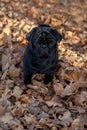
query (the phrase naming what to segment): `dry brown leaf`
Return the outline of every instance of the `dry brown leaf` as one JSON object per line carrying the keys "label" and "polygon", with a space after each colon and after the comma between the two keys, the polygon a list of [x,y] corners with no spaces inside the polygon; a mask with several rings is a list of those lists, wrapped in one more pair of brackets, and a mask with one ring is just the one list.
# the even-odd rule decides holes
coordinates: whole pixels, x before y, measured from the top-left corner
{"label": "dry brown leaf", "polygon": [[69,130],[68,126],[64,126],[61,130]]}
{"label": "dry brown leaf", "polygon": [[0,90],[0,99],[2,96],[3,91],[4,92],[1,88]]}
{"label": "dry brown leaf", "polygon": [[85,106],[83,105],[87,106],[87,92],[86,91],[82,91],[84,92],[81,92],[81,94],[77,94],[75,97],[75,100],[74,101],[76,105],[80,105]]}
{"label": "dry brown leaf", "polygon": [[74,44],[79,42],[80,40],[81,39],[77,37],[75,33],[71,31],[67,31],[66,33],[70,39],[71,38],[74,42]]}
{"label": "dry brown leaf", "polygon": [[38,118],[38,119],[50,117],[49,116],[47,113],[43,112],[37,116]]}
{"label": "dry brown leaf", "polygon": [[21,106],[19,107],[14,108],[11,112],[11,115],[14,117],[20,117],[22,114],[22,110]]}
{"label": "dry brown leaf", "polygon": [[78,84],[69,84],[71,85],[67,85],[65,89],[64,88],[61,94],[61,97],[72,95],[76,93],[78,89]]}
{"label": "dry brown leaf", "polygon": [[40,113],[41,111],[39,106],[28,105],[30,106],[28,108],[30,113],[34,115],[36,115]]}
{"label": "dry brown leaf", "polygon": [[63,90],[63,85],[60,83],[55,83],[54,86],[54,90],[56,95],[61,95],[61,94]]}
{"label": "dry brown leaf", "polygon": [[65,69],[66,70],[62,72],[62,76],[64,80],[77,82],[80,78],[80,73],[79,69],[77,69],[73,67],[68,67]]}
{"label": "dry brown leaf", "polygon": [[8,70],[8,68],[10,65],[11,60],[11,56],[9,55],[7,55],[3,54],[2,57],[2,69],[3,73],[7,68]]}
{"label": "dry brown leaf", "polygon": [[64,112],[62,117],[60,114],[59,119],[60,120],[64,123],[69,125],[72,121],[71,114],[69,111],[66,111],[65,114]]}
{"label": "dry brown leaf", "polygon": [[5,108],[7,108],[10,104],[10,102],[8,100],[8,95],[7,91],[8,93],[8,89],[9,88],[5,89],[4,93],[3,93],[1,98],[0,99],[0,105],[1,105]]}
{"label": "dry brown leaf", "polygon": [[8,124],[11,129],[16,130],[24,130],[24,129],[20,121],[16,118],[14,121],[14,119],[9,121],[9,123]]}
{"label": "dry brown leaf", "polygon": [[5,114],[6,108],[1,105],[0,106],[0,116],[4,115]]}
{"label": "dry brown leaf", "polygon": [[55,18],[51,18],[52,22],[51,24],[55,27],[57,27],[61,25],[62,23],[62,21]]}
{"label": "dry brown leaf", "polygon": [[57,130],[57,126],[56,128],[55,126],[50,129],[52,130]]}
{"label": "dry brown leaf", "polygon": [[1,128],[0,126],[0,130],[4,130]]}
{"label": "dry brown leaf", "polygon": [[2,42],[4,41],[0,39],[0,45],[1,47],[4,43]]}
{"label": "dry brown leaf", "polygon": [[32,117],[28,115],[26,115],[22,118],[25,120],[27,124],[31,124],[33,120],[34,121],[33,119],[32,121]]}
{"label": "dry brown leaf", "polygon": [[17,97],[21,95],[23,91],[19,86],[15,86],[13,91],[13,95]]}
{"label": "dry brown leaf", "polygon": [[[11,45],[12,41],[11,40],[11,35],[10,35],[6,33],[4,33],[3,40],[3,44],[6,45],[4,44],[8,45]],[[9,32],[8,31],[8,33],[9,33]],[[11,47],[12,46],[10,46],[10,47]]]}
{"label": "dry brown leaf", "polygon": [[43,127],[47,124],[47,122],[45,118],[41,118],[39,122],[39,124],[42,128]]}
{"label": "dry brown leaf", "polygon": [[78,130],[83,130],[82,123],[81,125],[80,120],[81,119],[78,118],[74,119],[71,125],[71,129],[73,130],[77,129]]}
{"label": "dry brown leaf", "polygon": [[19,102],[20,100],[21,104],[25,103],[26,105],[29,101],[29,97],[28,96],[21,94],[23,95],[19,97],[18,100]]}
{"label": "dry brown leaf", "polygon": [[71,38],[72,38],[74,34],[73,33],[72,31],[67,31],[66,34]]}
{"label": "dry brown leaf", "polygon": [[80,115],[79,120],[80,118],[80,122],[84,127],[84,124],[87,128],[87,111],[86,111]]}
{"label": "dry brown leaf", "polygon": [[[36,91],[41,94],[46,95],[48,91],[48,87],[47,89],[44,85],[43,87],[43,83],[39,83],[37,80],[36,83],[38,82],[38,83],[37,87],[36,85],[28,85],[28,87],[34,90],[35,91]],[[41,86],[40,87],[40,85],[41,85]]]}
{"label": "dry brown leaf", "polygon": [[7,24],[7,25],[3,30],[4,33],[8,35],[10,35],[11,32],[10,27],[12,25]]}
{"label": "dry brown leaf", "polygon": [[33,6],[29,11],[29,8],[26,12],[27,15],[31,16],[36,17],[37,13],[38,13],[35,7]]}
{"label": "dry brown leaf", "polygon": [[43,83],[33,79],[32,81],[33,85],[40,87],[42,86],[42,88],[44,84]]}
{"label": "dry brown leaf", "polygon": [[18,43],[19,42],[21,42],[25,39],[21,36],[17,38]]}
{"label": "dry brown leaf", "polygon": [[3,74],[1,78],[1,80],[5,80],[8,72],[7,69]]}
{"label": "dry brown leaf", "polygon": [[47,106],[49,107],[56,106],[60,105],[60,104],[54,101],[50,100],[51,101],[46,101]]}
{"label": "dry brown leaf", "polygon": [[7,0],[2,0],[2,2],[9,3],[11,1]]}
{"label": "dry brown leaf", "polygon": [[20,68],[17,68],[13,65],[11,65],[8,71],[8,75],[13,78],[15,77],[19,77],[21,70]]}
{"label": "dry brown leaf", "polygon": [[9,88],[13,87],[14,83],[14,81],[9,79],[7,81],[6,79],[6,84],[8,88]]}
{"label": "dry brown leaf", "polygon": [[40,1],[41,0],[34,0],[34,1],[37,5]]}
{"label": "dry brown leaf", "polygon": [[5,123],[9,123],[13,118],[11,114],[8,112],[9,113],[5,113],[5,115],[1,117],[0,116],[0,121]]}

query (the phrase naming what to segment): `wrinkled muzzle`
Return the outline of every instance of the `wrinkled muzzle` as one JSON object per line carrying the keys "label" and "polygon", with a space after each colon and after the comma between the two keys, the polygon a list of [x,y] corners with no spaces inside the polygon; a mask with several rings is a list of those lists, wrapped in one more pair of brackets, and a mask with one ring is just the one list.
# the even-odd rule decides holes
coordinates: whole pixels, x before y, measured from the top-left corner
{"label": "wrinkled muzzle", "polygon": [[48,48],[44,48],[46,49],[41,49],[41,53],[40,57],[43,58],[48,58],[49,56],[48,52]]}

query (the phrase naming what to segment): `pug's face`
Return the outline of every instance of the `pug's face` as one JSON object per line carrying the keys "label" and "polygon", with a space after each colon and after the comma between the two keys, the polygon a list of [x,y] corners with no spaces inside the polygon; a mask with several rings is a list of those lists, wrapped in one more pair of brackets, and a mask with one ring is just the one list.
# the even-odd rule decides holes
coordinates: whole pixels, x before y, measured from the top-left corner
{"label": "pug's face", "polygon": [[55,37],[51,35],[51,33],[45,31],[41,31],[38,36],[38,33],[36,33],[35,37],[33,39],[34,46],[37,47],[38,44],[38,47],[46,49],[47,48],[51,48],[55,46],[56,46],[56,38]]}
{"label": "pug's face", "polygon": [[49,53],[52,49],[57,47],[57,41],[60,42],[62,38],[62,36],[58,33],[60,32],[57,32],[54,28],[53,30],[50,26],[46,25],[41,25],[38,27],[36,27],[32,29],[32,31],[28,33],[26,39],[27,37],[28,42],[29,40],[32,47],[33,51],[34,49],[37,55],[38,54],[40,56],[45,57],[50,57],[48,56],[49,54]]}

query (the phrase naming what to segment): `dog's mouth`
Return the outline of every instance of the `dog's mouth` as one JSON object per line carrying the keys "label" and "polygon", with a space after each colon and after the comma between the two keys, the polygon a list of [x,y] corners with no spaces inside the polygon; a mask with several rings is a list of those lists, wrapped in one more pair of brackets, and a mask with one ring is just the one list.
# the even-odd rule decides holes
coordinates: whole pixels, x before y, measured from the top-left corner
{"label": "dog's mouth", "polygon": [[40,58],[46,59],[50,57],[47,55],[42,55],[41,54]]}
{"label": "dog's mouth", "polygon": [[46,59],[50,57],[50,54],[49,54],[45,52],[43,52],[42,54],[41,52],[40,58]]}

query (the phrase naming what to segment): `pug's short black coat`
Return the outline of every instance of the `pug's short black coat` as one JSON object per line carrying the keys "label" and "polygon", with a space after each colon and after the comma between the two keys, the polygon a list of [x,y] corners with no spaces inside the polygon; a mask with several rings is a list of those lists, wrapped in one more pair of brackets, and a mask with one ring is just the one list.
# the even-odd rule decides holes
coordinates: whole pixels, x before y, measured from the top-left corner
{"label": "pug's short black coat", "polygon": [[52,28],[48,25],[40,25],[37,27],[35,27],[27,34],[26,39],[30,42],[27,45],[24,55],[23,63],[24,69],[24,81],[25,85],[29,84],[31,83],[32,75],[38,73],[40,73],[45,74],[44,83],[47,84],[52,81],[55,70],[56,71],[58,63],[58,55],[57,42],[60,42],[62,38],[61,34],[58,32],[57,31],[57,30]]}

